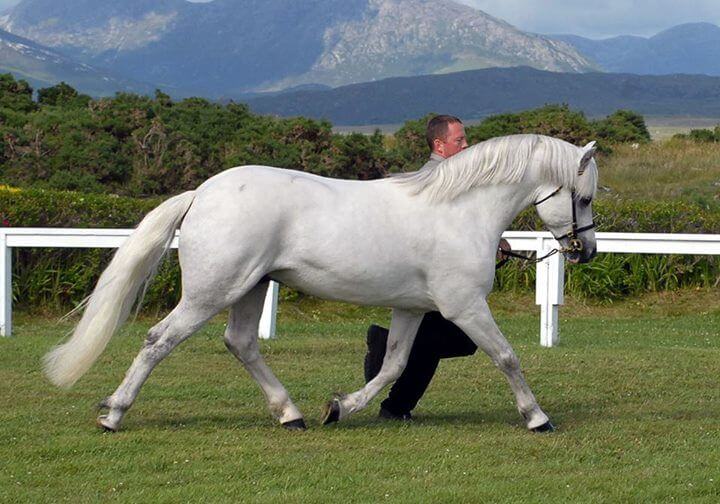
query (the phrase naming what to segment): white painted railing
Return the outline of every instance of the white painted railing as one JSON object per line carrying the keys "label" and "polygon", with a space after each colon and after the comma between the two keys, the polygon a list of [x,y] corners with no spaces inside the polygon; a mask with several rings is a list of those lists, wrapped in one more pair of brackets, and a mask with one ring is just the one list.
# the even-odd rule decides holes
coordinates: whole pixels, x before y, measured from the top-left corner
{"label": "white painted railing", "polygon": [[[615,233],[610,232],[596,233],[598,253],[682,254],[693,255],[720,255],[720,235],[696,234]],[[537,265],[536,286],[536,304],[541,306],[541,315],[540,342],[542,346],[549,347],[555,346],[559,341],[559,306],[563,304],[564,276],[564,257],[560,254],[555,254]],[[533,250],[541,257],[558,245],[550,234],[545,232],[507,232],[502,235],[507,239],[514,250]],[[532,240],[536,241],[534,248]]]}
{"label": "white painted railing", "polygon": [[[129,229],[79,229],[57,228],[0,228],[0,336],[10,336],[12,332],[12,296],[11,279],[12,263],[11,248],[24,247],[79,248],[118,248],[133,230]],[[265,300],[263,312],[259,325],[259,338],[268,339],[275,337],[276,323],[276,311],[279,287],[277,283],[271,281]],[[170,244],[173,249],[178,247],[178,233]]]}
{"label": "white painted railing", "polygon": [[[132,231],[128,229],[76,229],[54,228],[0,228],[0,336],[11,336],[12,329],[11,248],[20,247],[88,248],[118,248]],[[720,255],[720,235],[665,234],[618,233],[597,233],[598,252],[665,254]],[[559,340],[558,307],[563,304],[564,272],[564,260],[561,254],[556,254],[537,264],[536,287],[536,302],[541,308],[540,345],[548,347],[556,345]],[[521,232],[511,231],[503,234],[514,251],[534,251],[541,257],[558,245],[548,232]],[[278,292],[278,285],[272,281],[265,300],[264,310],[260,323],[260,338],[274,338]],[[172,244],[173,249],[177,247],[177,235]]]}

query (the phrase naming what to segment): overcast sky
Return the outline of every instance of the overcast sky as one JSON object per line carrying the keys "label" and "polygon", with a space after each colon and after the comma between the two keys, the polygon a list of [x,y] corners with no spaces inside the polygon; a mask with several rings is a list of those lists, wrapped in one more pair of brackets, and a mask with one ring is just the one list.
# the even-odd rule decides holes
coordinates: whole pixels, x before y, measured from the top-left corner
{"label": "overcast sky", "polygon": [[626,34],[631,35],[650,36],[669,27],[684,23],[703,21],[720,25],[720,0],[598,0],[587,2],[580,2],[576,0],[459,0],[463,3],[476,7],[525,31],[547,34],[574,34],[592,38],[600,38]]}
{"label": "overcast sky", "polygon": [[[478,8],[525,31],[547,34],[564,34],[569,33],[594,38],[601,38],[624,34],[648,36],[680,23],[703,21],[720,25],[720,0],[596,0],[589,2],[582,2],[575,0],[455,0]],[[19,0],[0,0],[0,10],[19,3]]]}

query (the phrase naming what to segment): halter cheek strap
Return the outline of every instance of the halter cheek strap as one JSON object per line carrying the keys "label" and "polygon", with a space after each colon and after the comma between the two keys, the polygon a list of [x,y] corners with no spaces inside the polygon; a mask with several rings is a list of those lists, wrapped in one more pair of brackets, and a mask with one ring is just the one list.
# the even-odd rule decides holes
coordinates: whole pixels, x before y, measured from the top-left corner
{"label": "halter cheek strap", "polygon": [[[567,233],[558,237],[554,237],[558,242],[563,239],[567,238],[570,242],[570,246],[565,251],[575,252],[583,250],[582,242],[576,237],[581,233],[595,228],[596,226],[594,220],[588,225],[581,227],[577,226],[576,208],[575,201],[575,191],[573,190],[571,195],[572,201],[572,229]],[[555,191],[540,200],[533,203],[536,207],[537,206],[555,196],[562,190],[563,186],[559,186]]]}
{"label": "halter cheek strap", "polygon": [[[578,234],[596,227],[594,220],[588,225],[578,228],[577,223],[575,199],[575,192],[573,189],[572,196],[572,209],[573,219],[571,231],[559,237],[554,237],[557,242],[565,238],[569,239],[570,246],[562,249],[555,248],[545,255],[533,261],[538,263],[551,256],[559,252],[579,252],[583,250],[582,241],[577,238]],[[496,270],[503,266],[507,261],[509,257],[514,257],[529,261],[531,261],[531,258],[511,251],[502,251],[505,258],[496,265]],[[555,191],[541,199],[533,203],[535,207],[541,204],[558,194],[564,188],[560,185]]]}

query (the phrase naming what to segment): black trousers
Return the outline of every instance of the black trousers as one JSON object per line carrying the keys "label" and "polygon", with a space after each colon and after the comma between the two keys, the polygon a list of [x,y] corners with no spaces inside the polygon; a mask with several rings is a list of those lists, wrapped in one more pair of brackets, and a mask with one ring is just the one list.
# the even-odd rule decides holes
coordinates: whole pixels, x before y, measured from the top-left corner
{"label": "black trousers", "polygon": [[440,359],[472,355],[478,348],[467,335],[453,323],[443,318],[439,312],[430,312],[425,315],[419,328],[406,367],[401,375],[392,387],[387,398],[380,404],[383,408],[397,415],[407,413],[414,409],[430,383],[439,363]]}

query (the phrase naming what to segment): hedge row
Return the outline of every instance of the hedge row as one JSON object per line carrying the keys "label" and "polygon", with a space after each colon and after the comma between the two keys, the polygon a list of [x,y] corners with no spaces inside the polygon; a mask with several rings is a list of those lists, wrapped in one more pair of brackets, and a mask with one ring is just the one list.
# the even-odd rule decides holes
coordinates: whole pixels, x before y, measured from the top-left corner
{"label": "hedge row", "polygon": [[[716,285],[720,276],[720,260],[705,256],[663,256],[603,254],[587,265],[568,267],[566,276],[567,292],[572,295],[610,300],[654,290],[671,290],[680,287],[706,287]],[[122,228],[135,226],[147,212],[158,204],[160,199],[147,200],[76,193],[38,190],[12,190],[0,187],[0,221],[15,227],[97,227]],[[23,309],[58,311],[72,307],[91,291],[102,269],[108,261],[112,251],[104,250],[50,249],[27,249],[14,250],[13,295],[17,307]],[[601,231],[671,233],[701,233],[720,234],[720,212],[710,212],[692,204],[681,202],[601,200],[594,205]],[[177,258],[173,253],[163,265],[145,298],[146,307],[155,310],[167,309],[177,303],[180,293]],[[496,287],[503,290],[524,290],[534,286],[535,267],[516,260],[499,271]],[[518,230],[543,230],[542,223],[530,208],[519,216],[511,228]]]}
{"label": "hedge row", "polygon": [[[176,102],[158,90],[154,97],[124,93],[96,100],[81,94],[65,83],[42,89],[36,95],[26,81],[16,81],[11,74],[0,74],[0,182],[20,187],[100,193],[109,192],[126,196],[143,197],[172,194],[196,187],[211,176],[233,166],[256,164],[285,167],[326,176],[364,180],[420,167],[428,158],[425,130],[429,116],[406,122],[394,135],[384,135],[377,131],[372,135],[334,133],[330,122],[301,118],[277,118],[255,115],[244,105],[236,103],[218,104],[199,98],[189,98]],[[631,111],[619,110],[603,119],[591,119],[565,105],[547,105],[537,109],[488,117],[479,124],[467,126],[468,141],[474,143],[496,136],[520,133],[538,133],[558,137],[578,145],[597,139],[601,151],[608,152],[617,143],[641,143],[651,141],[643,117]]]}

